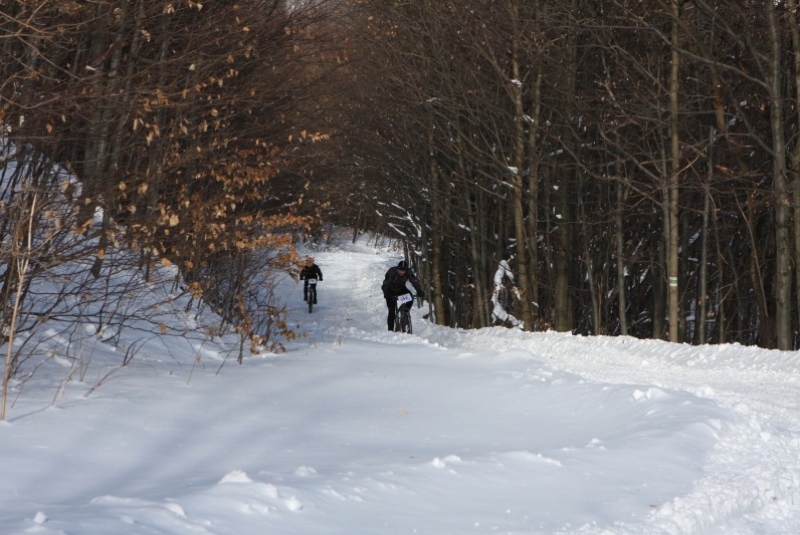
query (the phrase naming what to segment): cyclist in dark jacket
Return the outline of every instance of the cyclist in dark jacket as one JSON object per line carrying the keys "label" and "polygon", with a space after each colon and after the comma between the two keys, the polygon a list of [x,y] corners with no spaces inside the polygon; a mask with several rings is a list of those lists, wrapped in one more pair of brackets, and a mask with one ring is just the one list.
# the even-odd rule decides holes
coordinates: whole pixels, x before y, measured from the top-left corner
{"label": "cyclist in dark jacket", "polygon": [[[312,258],[307,258],[305,267],[300,272],[300,280],[304,280],[304,287],[303,291],[304,297],[304,301],[307,301],[308,297],[308,289],[309,279],[316,279],[322,282],[323,278],[322,273],[319,267],[317,266]],[[317,304],[315,299],[313,304]]]}
{"label": "cyclist in dark jacket", "polygon": [[[425,297],[420,282],[409,267],[405,260],[399,262],[397,266],[389,269],[386,274],[381,288],[388,308],[388,315],[387,322],[389,332],[394,330],[397,296],[411,293],[406,284],[410,282],[420,298]],[[411,308],[412,301],[403,306]]]}

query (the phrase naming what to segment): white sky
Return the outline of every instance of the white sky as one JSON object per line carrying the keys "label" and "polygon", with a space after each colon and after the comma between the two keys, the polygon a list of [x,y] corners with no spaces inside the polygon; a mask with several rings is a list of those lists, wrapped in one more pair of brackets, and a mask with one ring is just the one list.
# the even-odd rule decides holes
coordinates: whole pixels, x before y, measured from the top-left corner
{"label": "white sky", "polygon": [[[0,423],[0,535],[198,534],[202,535],[519,534],[800,534],[800,373],[797,354],[731,345],[695,347],[634,338],[584,337],[493,328],[470,332],[427,325],[414,309],[415,335],[387,333],[380,286],[385,270],[400,259],[397,252],[343,239],[339,245],[313,253],[323,272],[318,305],[311,315],[302,307],[302,287],[288,280],[281,289],[291,311],[291,324],[308,336],[288,344],[288,353],[248,356],[241,368],[235,364],[234,339],[206,341],[189,316],[186,337],[148,340],[129,367],[118,371],[87,397],[83,397],[143,333],[123,332],[116,346],[91,335],[84,343],[85,377],[58,388],[69,372],[71,362],[57,357],[42,365],[30,381],[13,385],[7,423]],[[226,349],[234,353],[220,370]]]}

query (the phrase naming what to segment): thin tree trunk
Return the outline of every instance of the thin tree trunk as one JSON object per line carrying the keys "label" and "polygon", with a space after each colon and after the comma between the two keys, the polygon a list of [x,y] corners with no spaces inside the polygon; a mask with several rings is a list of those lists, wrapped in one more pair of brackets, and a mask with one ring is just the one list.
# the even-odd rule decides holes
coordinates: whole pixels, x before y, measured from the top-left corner
{"label": "thin tree trunk", "polygon": [[[791,165],[793,192],[794,231],[795,245],[795,267],[797,310],[800,311],[800,260],[800,214],[800,136],[797,136],[792,152]],[[794,57],[795,89],[795,102],[800,104],[800,12],[800,6],[796,0],[788,0],[789,10],[789,24],[791,31]],[[800,113],[796,113],[797,121],[800,129]]]}
{"label": "thin tree trunk", "polygon": [[[11,238],[12,253],[10,263],[14,265],[17,277],[14,303],[10,311],[11,315],[8,325],[7,348],[2,386],[3,391],[0,406],[0,421],[5,421],[9,381],[13,358],[14,338],[17,320],[22,299],[32,252],[34,231],[33,224],[37,210],[38,193],[30,193],[30,205],[26,206],[27,210],[18,209],[15,223],[14,234]],[[20,236],[25,240],[24,250],[20,251]],[[20,195],[27,197],[28,193],[24,192]]]}
{"label": "thin tree trunk", "polygon": [[[655,295],[654,318],[654,338],[662,339],[666,335],[668,336],[668,325],[672,320],[669,316],[669,292],[667,284],[669,256],[669,209],[668,202],[669,196],[667,184],[661,187],[663,200],[661,205],[663,225],[662,225],[658,250],[659,273],[660,277],[653,283],[659,286],[654,289]],[[666,176],[666,169],[662,169],[664,178]]]}
{"label": "thin tree trunk", "polygon": [[[559,216],[556,259],[555,302],[555,330],[561,332],[571,331],[573,327],[573,305],[570,293],[571,275],[575,259],[573,253],[572,216],[573,196],[580,196],[580,191],[573,191],[576,181],[573,175],[574,171],[564,166],[561,175],[562,179],[558,189],[557,198]],[[577,79],[578,38],[575,24],[579,11],[581,0],[572,0],[570,8],[570,21],[571,27],[567,28],[568,34],[565,39],[566,65],[564,92],[562,100],[564,108],[563,127],[563,143],[572,144],[572,131],[571,126],[575,113],[575,98]],[[574,154],[574,150],[566,150],[567,154]]]}
{"label": "thin tree trunk", "polygon": [[445,321],[441,264],[441,237],[442,225],[439,198],[440,190],[439,185],[440,179],[438,165],[435,159],[435,146],[433,128],[432,124],[428,130],[429,168],[432,183],[431,194],[432,217],[431,248],[431,276],[433,287],[433,293],[432,300],[435,320],[437,325],[445,325]]}
{"label": "thin tree trunk", "polygon": [[532,314],[534,320],[540,316],[541,309],[540,304],[538,268],[539,264],[538,237],[539,202],[539,161],[538,130],[541,114],[541,90],[543,77],[541,73],[536,74],[533,92],[533,104],[532,123],[529,127],[529,139],[528,143],[530,152],[528,162],[529,177],[528,182],[527,244],[530,261],[529,268],[531,299],[534,306]]}
{"label": "thin tree trunk", "polygon": [[[525,330],[531,331],[533,325],[531,307],[531,296],[529,275],[526,230],[523,206],[524,187],[522,177],[526,139],[524,128],[526,120],[524,110],[523,95],[518,54],[520,45],[518,32],[516,26],[512,40],[512,56],[511,60],[512,78],[510,87],[514,108],[514,137],[512,153],[513,168],[511,176],[518,274],[518,284],[520,292],[520,314]],[[514,26],[518,21],[518,7],[516,3],[512,6]]]}
{"label": "thin tree trunk", "polygon": [[766,344],[767,347],[774,347],[772,321],[769,312],[762,274],[762,270],[759,260],[759,240],[754,229],[754,218],[752,203],[746,203],[746,211],[736,199],[739,205],[739,209],[745,222],[751,243],[751,252],[749,260],[749,272],[753,290],[755,294],[759,312],[758,325],[758,329],[760,333],[761,344]]}
{"label": "thin tree trunk", "polygon": [[696,319],[697,344],[705,344],[707,341],[707,329],[706,321],[708,313],[708,292],[707,288],[708,266],[708,246],[709,224],[710,198],[710,193],[707,189],[704,193],[704,208],[703,213],[700,270],[698,289],[699,312],[695,315]]}
{"label": "thin tree trunk", "polygon": [[715,316],[715,320],[718,328],[718,343],[725,343],[726,339],[726,330],[725,323],[726,319],[725,310],[725,301],[727,297],[727,293],[725,293],[725,272],[724,267],[725,265],[717,216],[715,214],[712,219],[714,231],[716,248],[716,255],[718,264],[717,287],[716,297],[717,309]]}
{"label": "thin tree trunk", "polygon": [[791,290],[791,254],[789,242],[789,201],[787,176],[781,82],[781,42],[774,0],[765,0],[766,13],[772,51],[770,60],[769,87],[771,113],[770,118],[772,136],[774,193],[775,197],[776,241],[776,279],[775,283],[776,301],[776,340],[778,349],[787,350],[792,349],[791,316],[792,307]]}
{"label": "thin tree trunk", "polygon": [[678,99],[680,56],[678,51],[679,43],[679,29],[680,7],[678,0],[672,0],[672,13],[673,17],[671,39],[672,45],[669,89],[670,111],[670,176],[667,195],[668,201],[668,274],[669,340],[674,343],[679,341],[679,287],[678,283],[679,271],[679,206],[678,202],[679,188],[680,156],[679,117],[678,118],[679,104]]}
{"label": "thin tree trunk", "polygon": [[[539,219],[539,130],[541,123],[542,93],[543,74],[538,66],[534,66],[535,72],[533,79],[532,98],[528,140],[528,148],[529,152],[528,161],[528,206],[527,229],[528,252],[530,260],[529,269],[531,299],[533,306],[532,315],[534,322],[540,318],[541,312],[539,289],[539,251],[538,247]],[[535,32],[539,32],[542,19],[541,0],[534,0],[534,9],[536,21]]]}
{"label": "thin tree trunk", "polygon": [[463,207],[467,215],[467,219],[470,231],[469,233],[470,239],[470,258],[473,275],[472,279],[474,287],[473,296],[473,302],[472,327],[477,328],[488,326],[486,322],[484,313],[486,300],[484,284],[481,275],[482,272],[480,263],[477,224],[476,217],[472,209],[472,205],[468,188],[464,186],[462,189],[462,201]]}
{"label": "thin tree trunk", "polygon": [[[588,230],[585,226],[586,219],[585,206],[582,196],[578,196],[578,207],[581,223],[583,226],[582,239],[583,259],[586,271],[586,278],[590,293],[592,330],[595,335],[601,335],[601,306],[600,302],[602,293],[595,279],[594,267],[590,253],[589,242],[589,234]],[[582,189],[582,181],[579,181],[579,189]]]}
{"label": "thin tree trunk", "polygon": [[491,259],[487,252],[488,220],[487,216],[488,208],[485,204],[485,194],[479,189],[475,192],[476,200],[473,205],[476,207],[475,214],[478,233],[478,237],[476,243],[478,254],[478,271],[476,283],[481,285],[484,298],[480,304],[480,308],[483,319],[483,324],[487,326],[491,324],[491,318],[492,306],[488,297],[489,282],[487,277],[491,270],[490,265]]}
{"label": "thin tree trunk", "polygon": [[[682,274],[680,287],[685,289],[679,293],[679,304],[678,309],[680,313],[679,318],[679,330],[678,339],[682,343],[690,339],[689,334],[695,334],[689,332],[687,315],[689,315],[691,308],[687,303],[689,295],[686,289],[690,287],[690,281],[693,274],[690,268],[690,262],[688,253],[679,256],[679,273]],[[687,216],[683,214],[679,214],[679,235],[681,239],[680,251],[688,252],[690,248],[690,238],[692,234]]]}
{"label": "thin tree trunk", "polygon": [[[543,261],[544,266],[543,273],[546,277],[542,286],[553,289],[555,285],[555,262],[553,232],[553,222],[552,217],[553,209],[551,173],[546,173],[542,190],[543,196],[543,208],[542,212],[544,217],[543,245],[542,249],[544,258]],[[554,296],[552,290],[542,296],[539,303],[540,317],[544,317],[549,327],[554,324]],[[546,298],[546,302],[542,302],[542,298]],[[553,168],[546,168],[551,171]]]}
{"label": "thin tree trunk", "polygon": [[[616,247],[618,311],[620,330],[620,334],[624,336],[628,334],[628,328],[626,314],[627,307],[626,288],[626,267],[624,259],[623,209],[625,196],[625,187],[621,180],[616,184],[617,196],[617,201],[615,223]],[[620,164],[618,160],[617,165],[619,174],[620,168]]]}

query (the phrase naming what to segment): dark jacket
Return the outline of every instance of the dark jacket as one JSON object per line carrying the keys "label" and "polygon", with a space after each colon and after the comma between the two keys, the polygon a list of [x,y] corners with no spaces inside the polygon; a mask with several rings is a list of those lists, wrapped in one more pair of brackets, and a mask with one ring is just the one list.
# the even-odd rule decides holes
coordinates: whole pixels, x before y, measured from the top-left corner
{"label": "dark jacket", "polygon": [[322,273],[320,269],[315,263],[310,266],[305,266],[300,272],[300,280],[316,279],[322,282],[323,278]]}
{"label": "dark jacket", "polygon": [[387,272],[381,288],[386,299],[411,292],[406,288],[406,282],[411,282],[418,295],[423,295],[423,291],[420,283],[411,269],[408,269],[404,275],[400,275],[396,267],[392,267]]}

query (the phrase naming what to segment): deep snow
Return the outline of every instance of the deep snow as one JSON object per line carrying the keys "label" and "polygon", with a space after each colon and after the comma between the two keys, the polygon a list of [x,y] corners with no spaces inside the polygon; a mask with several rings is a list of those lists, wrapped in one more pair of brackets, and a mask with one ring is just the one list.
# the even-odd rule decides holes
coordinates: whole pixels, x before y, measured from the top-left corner
{"label": "deep snow", "polygon": [[60,389],[73,363],[55,355],[26,382],[14,382],[7,422],[0,424],[0,534],[86,535],[149,534],[253,535],[400,534],[779,534],[800,533],[800,423],[797,354],[731,345],[697,347],[623,337],[585,337],[494,328],[470,332],[433,326],[421,319],[425,309],[413,309],[415,335],[387,332],[380,286],[385,270],[400,258],[397,252],[362,239],[356,246],[345,240],[313,253],[325,276],[319,287],[319,304],[310,315],[302,305],[302,286],[286,279],[281,289],[291,311],[291,324],[306,336],[287,344],[287,353],[247,356],[243,366],[235,365],[236,338],[208,339],[191,316],[170,320],[169,333],[189,329],[184,335],[149,338],[130,364],[96,385],[141,332],[105,338],[86,320],[91,362],[82,382],[76,375]]}

